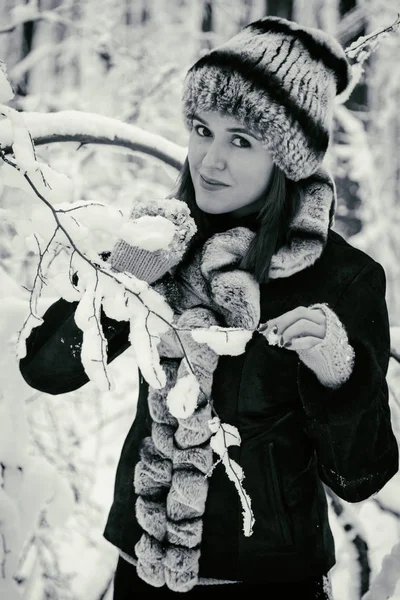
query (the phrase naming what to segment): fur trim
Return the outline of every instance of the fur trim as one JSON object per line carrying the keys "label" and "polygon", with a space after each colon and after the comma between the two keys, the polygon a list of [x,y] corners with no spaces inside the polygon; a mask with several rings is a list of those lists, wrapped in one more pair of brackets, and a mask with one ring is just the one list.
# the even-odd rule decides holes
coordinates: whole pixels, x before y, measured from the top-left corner
{"label": "fur trim", "polygon": [[320,257],[326,244],[329,228],[333,222],[337,201],[335,184],[329,174],[321,170],[303,182],[303,201],[290,226],[290,236],[288,244],[279,249],[277,253],[272,257],[269,275],[271,279],[288,277],[313,265]]}
{"label": "fur trim", "polygon": [[186,419],[182,419],[175,434],[175,439],[177,446],[183,449],[201,445],[208,441],[211,436],[211,431],[208,425],[208,421],[212,418],[211,409],[210,405],[206,404],[204,407],[197,409],[195,413]]}
{"label": "fur trim", "polygon": [[165,576],[167,585],[172,591],[181,592],[188,592],[197,582],[199,568],[198,564],[200,556],[200,551],[195,549],[184,549],[170,546],[167,551],[165,561]]}
{"label": "fur trim", "polygon": [[165,424],[153,422],[152,425],[152,432],[151,434],[155,445],[159,451],[164,457],[172,460],[174,449],[174,443],[173,438],[175,427]]}
{"label": "fur trim", "polygon": [[[183,361],[174,361],[165,358],[162,364],[166,367],[167,383],[162,390],[149,389],[148,399],[150,413],[153,419],[152,428],[152,437],[143,439],[140,449],[140,459],[135,469],[134,487],[138,496],[136,502],[136,518],[143,531],[143,542],[134,550],[138,553],[137,572],[140,577],[155,587],[162,585],[164,580],[168,587],[176,591],[188,591],[197,583],[198,569],[198,552],[187,552],[201,543],[202,521],[208,489],[208,480],[205,475],[212,468],[212,451],[208,440],[212,435],[207,421],[212,417],[209,401],[204,404],[186,419],[172,419],[167,407],[167,396],[180,372]],[[181,322],[200,325],[203,321],[210,322],[211,315],[203,309],[192,309]],[[150,551],[159,546],[149,544],[149,538],[161,542],[166,549],[165,561],[156,560]],[[198,369],[203,387],[211,392],[212,370]],[[180,573],[175,570],[178,563],[186,564],[188,556],[193,564],[188,572]],[[190,354],[193,361],[200,359],[199,348],[195,346],[192,337]],[[174,568],[169,568],[167,558],[170,552],[175,557],[171,564]],[[215,354],[210,350],[210,363],[216,365]]]}
{"label": "fur trim", "polygon": [[214,276],[218,275],[229,267],[233,269],[238,266],[242,258],[247,251],[252,240],[253,240],[255,233],[246,228],[242,227],[238,227],[224,232],[218,233],[213,236],[204,244],[200,269],[206,281],[212,280]]}
{"label": "fur trim", "polygon": [[[134,486],[136,495],[146,494],[147,497],[156,498],[160,497],[161,489],[160,491],[161,486],[170,487],[170,478],[168,481],[168,475],[170,475],[172,471],[172,463],[169,464],[169,468],[165,468],[163,474],[161,468],[157,475],[154,468],[151,473],[148,467],[148,463],[146,463],[142,460],[135,466],[134,478],[135,484]],[[161,466],[164,463],[158,462]],[[168,464],[165,460],[164,464]]]}
{"label": "fur trim", "polygon": [[161,541],[164,539],[166,532],[166,510],[164,502],[155,502],[145,498],[144,496],[138,496],[135,507],[137,520],[142,529],[157,540]]}
{"label": "fur trim", "polygon": [[[153,495],[160,486],[165,486],[169,488],[172,474],[172,462],[169,460],[165,460],[156,448],[151,437],[146,437],[141,444],[140,453],[141,459],[137,464],[135,468],[135,493],[140,494],[146,492],[147,495]],[[151,487],[155,488],[151,494]]]}
{"label": "fur trim", "polygon": [[185,549],[181,552],[179,548],[171,547],[167,552],[165,564],[171,571],[180,572],[187,572],[194,569],[198,560],[200,556],[200,551],[195,549]]}
{"label": "fur trim", "polygon": [[165,551],[160,543],[151,536],[144,534],[135,546],[135,552],[139,559],[136,565],[138,576],[149,584],[155,587],[162,587],[165,583],[165,576],[163,564],[165,557]]}
{"label": "fur trim", "polygon": [[209,283],[209,288],[213,302],[218,306],[218,311],[223,314],[228,325],[232,327],[242,327],[248,329],[255,328],[258,324],[260,316],[260,304],[259,287],[255,279],[251,274],[241,270],[235,269],[247,251],[255,233],[243,227],[237,227],[222,233],[216,234],[204,245],[201,266],[201,271],[204,277]]}
{"label": "fur trim", "polygon": [[208,487],[208,481],[203,474],[194,469],[180,469],[174,471],[173,475],[171,488],[167,498],[167,514],[172,520],[177,521],[184,519],[190,519],[201,516],[204,511]]}
{"label": "fur trim", "polygon": [[135,549],[137,555],[144,558],[148,561],[155,561],[160,563],[164,560],[165,556],[165,550],[160,542],[159,542],[152,537],[146,534],[144,534],[136,545]]}
{"label": "fur trim", "polygon": [[260,297],[259,286],[253,275],[247,272],[237,270],[234,271],[222,273],[217,277],[213,278],[210,284],[212,296],[215,303],[219,306],[221,311],[224,315],[228,326],[233,327],[240,327],[246,329],[253,329],[257,327],[260,319]]}
{"label": "fur trim", "polygon": [[189,447],[191,448],[181,449],[175,448],[173,455],[173,464],[174,468],[180,468],[192,465],[205,476],[209,473],[213,465],[212,457],[209,452],[207,447]]}
{"label": "fur trim", "polygon": [[200,545],[201,541],[203,526],[202,518],[195,519],[183,520],[176,522],[168,519],[167,526],[167,541],[177,546],[183,546],[189,548],[193,548]]}

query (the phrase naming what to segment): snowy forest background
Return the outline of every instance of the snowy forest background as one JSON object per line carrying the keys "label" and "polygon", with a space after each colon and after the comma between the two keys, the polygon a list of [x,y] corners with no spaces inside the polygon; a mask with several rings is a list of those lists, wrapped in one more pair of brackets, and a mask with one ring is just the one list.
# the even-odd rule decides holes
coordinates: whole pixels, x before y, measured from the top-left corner
{"label": "snowy forest background", "polygon": [[[22,131],[15,112],[22,116],[36,147],[35,160],[50,167],[51,203],[99,202],[113,209],[128,210],[137,197],[162,197],[170,191],[185,155],[187,136],[180,114],[180,90],[186,70],[204,51],[232,36],[243,25],[266,14],[282,16],[332,32],[349,51],[355,74],[354,90],[337,105],[333,141],[326,161],[337,183],[338,208],[335,228],[354,245],[364,250],[385,267],[392,342],[392,351],[388,378],[393,425],[400,442],[400,188],[400,41],[398,0],[2,0],[0,8],[0,58],[4,63],[13,94],[0,82],[0,143],[5,157],[13,158],[16,131]],[[116,551],[101,536],[111,502],[115,469],[121,446],[135,414],[137,382],[134,355],[129,348],[109,369],[116,386],[110,391],[100,391],[93,380],[76,392],[54,397],[31,389],[19,374],[15,342],[29,311],[29,301],[40,259],[38,244],[51,230],[52,212],[2,164],[0,170],[0,334],[2,342],[0,377],[0,600],[111,600]],[[338,562],[331,573],[335,600],[400,600],[400,477],[398,473],[379,494],[360,504],[349,504],[329,494],[330,517],[336,541]],[[62,283],[53,277],[51,285],[44,285],[37,303],[39,315],[60,295]],[[93,222],[89,237],[96,251],[110,247],[106,230]],[[20,166],[27,165],[27,153],[19,148]]]}

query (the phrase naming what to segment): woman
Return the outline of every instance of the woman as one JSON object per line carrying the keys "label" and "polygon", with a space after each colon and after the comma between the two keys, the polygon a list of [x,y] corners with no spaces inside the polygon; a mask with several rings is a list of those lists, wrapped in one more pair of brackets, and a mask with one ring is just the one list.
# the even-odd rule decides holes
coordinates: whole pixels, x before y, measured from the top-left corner
{"label": "woman", "polygon": [[[190,206],[179,250],[150,253],[119,241],[109,258],[115,271],[127,271],[149,282],[170,303],[181,338],[166,334],[158,346],[167,382],[161,390],[152,388],[141,374],[136,417],[124,443],[116,475],[115,494],[104,535],[121,552],[114,582],[114,599],[121,600],[143,591],[167,596],[183,592],[192,597],[208,593],[208,589],[248,591],[258,587],[272,598],[330,599],[329,572],[335,563],[334,541],[329,525],[324,484],[349,503],[362,501],[381,489],[398,470],[398,449],[391,425],[386,378],[389,356],[389,335],[384,268],[370,257],[349,244],[332,229],[336,204],[334,183],[321,166],[329,141],[334,99],[348,85],[350,69],[341,46],[327,34],[275,17],[267,17],[248,26],[225,44],[202,57],[189,71],[184,84],[183,106],[190,133],[187,158],[174,193],[163,202],[154,202],[152,214],[170,215],[168,206]],[[89,380],[78,356],[70,348],[83,340],[73,318],[77,304],[60,299],[47,311],[43,324],[32,333],[27,344],[27,357],[20,361],[22,375],[31,386],[55,395],[76,389]],[[213,326],[249,331],[245,348],[220,352],[190,335],[191,330]],[[103,317],[110,362],[129,347],[129,324]],[[219,462],[213,454],[210,420],[215,424],[227,423],[240,433],[241,443],[228,449]],[[196,405],[189,411],[183,385],[192,370],[200,384]],[[226,471],[234,462],[243,468],[245,493],[241,495]],[[242,522],[245,498],[251,499],[250,521]],[[136,219],[149,210],[149,204],[137,205],[131,216]],[[189,219],[193,218],[197,229],[194,236]]]}

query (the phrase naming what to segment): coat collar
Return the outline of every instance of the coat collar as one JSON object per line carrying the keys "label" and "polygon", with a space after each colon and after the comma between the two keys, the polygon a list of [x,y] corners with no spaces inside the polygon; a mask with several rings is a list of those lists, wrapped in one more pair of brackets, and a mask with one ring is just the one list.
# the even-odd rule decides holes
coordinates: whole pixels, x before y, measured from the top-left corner
{"label": "coat collar", "polygon": [[[247,286],[242,280],[244,271],[237,268],[255,234],[248,220],[245,225],[238,221],[226,230],[215,233],[202,245],[197,246],[179,266],[176,270],[174,276],[177,282],[170,290],[164,290],[169,302],[180,312],[201,302],[207,306],[211,304],[218,313],[223,307],[224,317],[230,321],[230,326],[238,326],[235,320],[241,313],[244,303],[247,307],[246,315],[252,315],[249,322],[241,325],[248,329],[257,321],[258,315],[248,307],[257,306],[259,287],[253,276],[246,272]],[[271,279],[286,278],[311,266],[319,259],[326,245],[329,229],[333,225],[336,206],[336,194],[334,182],[328,173],[321,170],[301,182],[302,198],[298,212],[292,220],[287,244],[281,247],[272,257],[269,275]],[[233,291],[237,286],[239,276],[241,295]],[[220,285],[212,285],[213,280],[220,282],[225,278],[229,280]],[[225,286],[231,288],[230,293],[226,292]]]}
{"label": "coat collar", "polygon": [[288,243],[280,248],[272,257],[269,275],[271,279],[286,278],[314,264],[320,257],[326,244],[329,230],[333,226],[337,203],[336,188],[332,178],[325,170],[319,170],[307,179],[300,182],[302,190],[302,200],[298,211],[291,223]]}

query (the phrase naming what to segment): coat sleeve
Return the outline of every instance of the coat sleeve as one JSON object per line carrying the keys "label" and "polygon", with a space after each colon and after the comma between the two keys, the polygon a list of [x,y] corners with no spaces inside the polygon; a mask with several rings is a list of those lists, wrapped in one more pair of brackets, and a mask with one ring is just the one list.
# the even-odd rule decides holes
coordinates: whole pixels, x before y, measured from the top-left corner
{"label": "coat sleeve", "polygon": [[298,368],[298,390],[307,418],[307,429],[315,444],[319,473],[324,483],[343,499],[349,502],[363,501],[380,490],[398,471],[399,461],[398,444],[392,428],[386,377],[390,355],[390,335],[386,299],[386,279],[384,270],[379,263],[372,261],[359,272],[332,308],[343,324],[355,353],[354,367],[349,379],[337,389],[324,387],[310,369],[300,361]]}
{"label": "coat sleeve", "polygon": [[[27,341],[27,354],[19,363],[20,371],[25,381],[32,387],[40,391],[55,395],[76,390],[89,381],[88,377],[83,367],[80,356],[83,334],[76,324],[74,317],[78,302],[68,302],[64,299],[60,299],[49,307],[43,317],[44,322],[32,331]],[[109,318],[103,313],[101,317],[104,333],[108,341],[107,358],[108,364],[129,347],[129,324],[125,321],[116,321]]]}

